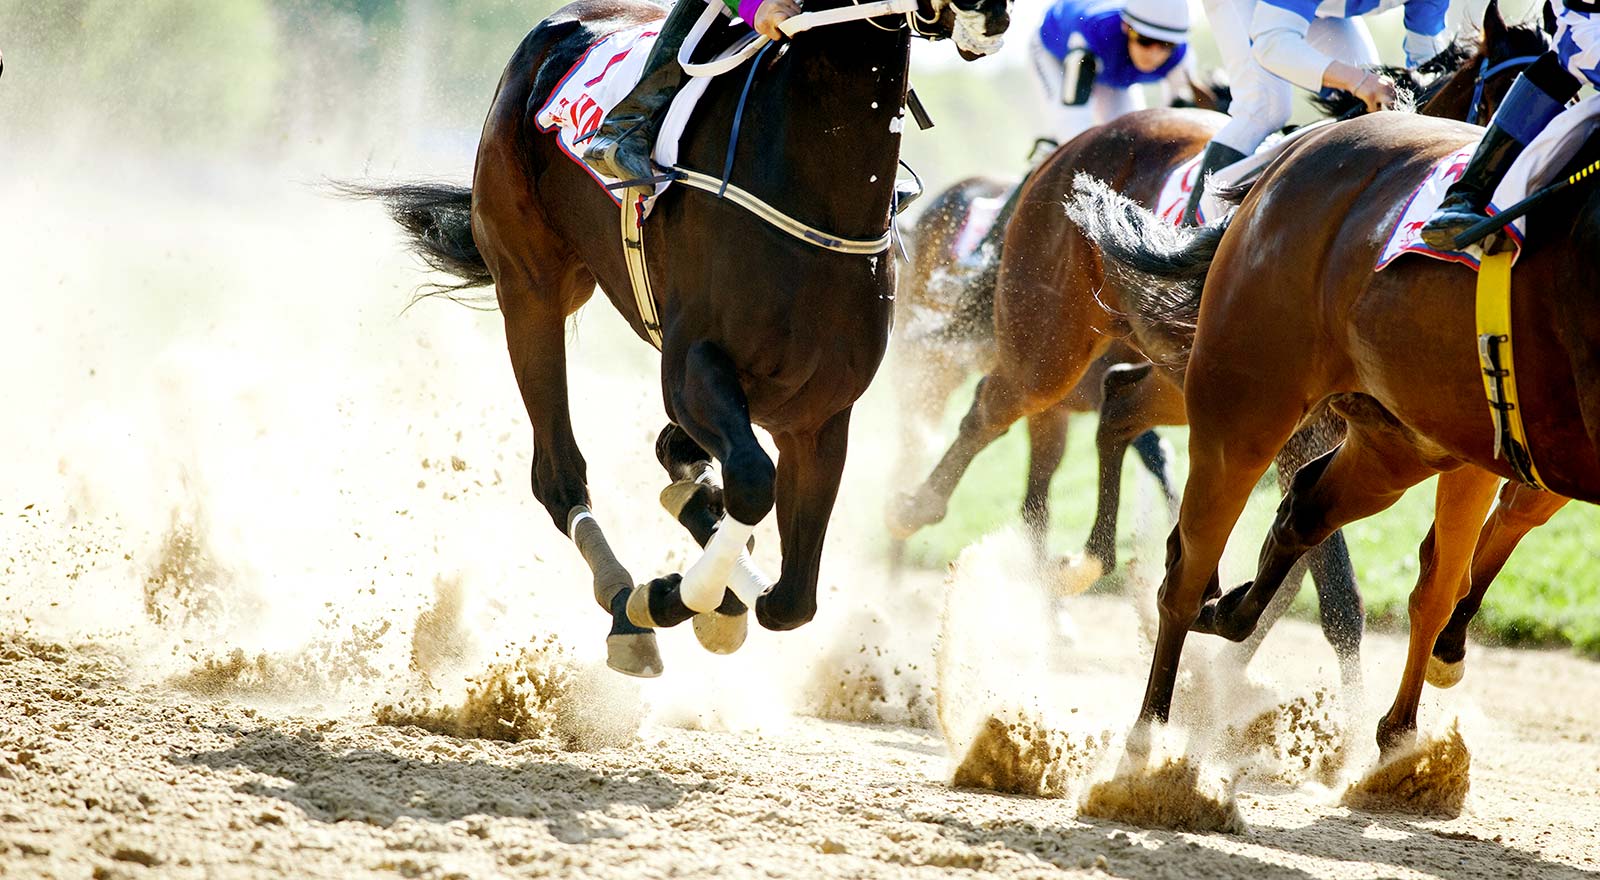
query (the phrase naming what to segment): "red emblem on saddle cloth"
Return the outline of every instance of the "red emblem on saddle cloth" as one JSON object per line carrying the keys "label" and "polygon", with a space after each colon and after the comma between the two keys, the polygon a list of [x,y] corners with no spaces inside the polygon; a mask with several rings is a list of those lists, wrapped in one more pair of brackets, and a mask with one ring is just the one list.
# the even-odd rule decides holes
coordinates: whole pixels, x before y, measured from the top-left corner
{"label": "red emblem on saddle cloth", "polygon": [[[1182,214],[1197,181],[1202,154],[1198,154],[1174,169],[1168,176],[1158,197],[1155,208],[1155,214],[1162,221],[1174,226],[1181,225]],[[1204,202],[1196,211],[1202,226],[1205,221]]]}
{"label": "red emblem on saddle cloth", "polygon": [[[541,132],[558,131],[557,140],[561,149],[602,187],[618,181],[604,178],[580,160],[587,139],[600,125],[607,113],[628,95],[642,77],[644,67],[659,31],[659,21],[620,31],[607,36],[587,49],[560,80],[536,115],[534,121]],[[613,201],[620,203],[616,195],[606,190]]]}
{"label": "red emblem on saddle cloth", "polygon": [[[1402,254],[1415,253],[1478,268],[1482,252],[1476,244],[1464,251],[1442,251],[1426,245],[1420,237],[1421,230],[1443,201],[1447,188],[1461,177],[1477,146],[1474,142],[1443,158],[1436,163],[1401,210],[1377,262],[1375,271],[1382,269]],[[1518,255],[1523,240],[1519,221],[1507,228]],[[1491,201],[1488,210],[1491,215],[1497,213],[1500,209]]]}

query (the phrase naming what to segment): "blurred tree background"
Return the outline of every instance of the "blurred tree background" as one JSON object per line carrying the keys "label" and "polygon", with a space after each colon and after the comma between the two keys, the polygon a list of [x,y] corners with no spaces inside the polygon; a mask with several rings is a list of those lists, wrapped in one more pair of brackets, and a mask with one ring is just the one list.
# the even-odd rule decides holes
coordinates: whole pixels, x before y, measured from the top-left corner
{"label": "blurred tree background", "polygon": [[[279,156],[338,151],[387,158],[458,155],[468,163],[484,111],[504,64],[526,31],[560,4],[550,0],[39,0],[0,4],[0,46],[8,63],[0,94],[0,128],[9,138],[46,139],[67,147],[80,138],[97,149],[162,150],[187,158],[236,156],[257,162]],[[913,80],[941,127],[906,137],[906,155],[934,187],[971,173],[1020,174],[1036,129],[1036,97],[1024,59],[1028,32],[1043,14],[1043,0],[1018,3],[1012,37],[1000,57],[970,64],[959,62],[947,44],[918,46]],[[1399,18],[1391,12],[1373,19],[1374,36],[1387,61],[1399,58]],[[1195,52],[1203,71],[1216,67],[1218,59],[1201,11],[1195,2]],[[1469,2],[1453,13],[1458,21],[1477,18],[1481,3]],[[1529,0],[1511,0],[1508,15],[1528,15]]]}

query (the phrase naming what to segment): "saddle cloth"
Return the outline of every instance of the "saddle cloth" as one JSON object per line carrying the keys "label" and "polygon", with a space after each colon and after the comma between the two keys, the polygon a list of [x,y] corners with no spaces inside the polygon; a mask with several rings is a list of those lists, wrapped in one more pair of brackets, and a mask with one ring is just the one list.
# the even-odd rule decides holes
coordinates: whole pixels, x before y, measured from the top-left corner
{"label": "saddle cloth", "polygon": [[[1232,207],[1214,196],[1214,187],[1230,186],[1256,176],[1294,140],[1331,122],[1320,121],[1299,128],[1285,135],[1274,135],[1265,140],[1252,155],[1216,172],[1210,180],[1212,184],[1202,196],[1196,212],[1201,224],[1226,215]],[[1169,174],[1157,199],[1155,214],[1161,220],[1175,226],[1180,225],[1182,212],[1195,185],[1205,183],[1196,179],[1203,152],[1176,167]]]}
{"label": "saddle cloth", "polygon": [[[1584,143],[1600,126],[1600,95],[1591,95],[1558,116],[1533,140],[1513,164],[1493,194],[1488,213],[1494,214],[1547,185]],[[1420,229],[1437,209],[1449,185],[1460,177],[1477,146],[1475,141],[1442,159],[1433,166],[1401,210],[1388,236],[1375,268],[1381,270],[1402,254],[1414,253],[1479,268],[1483,250],[1477,244],[1463,251],[1439,251],[1428,246],[1420,240]],[[1525,219],[1518,218],[1507,229],[1515,255],[1520,255]]]}
{"label": "saddle cloth", "polygon": [[[1203,155],[1203,151],[1179,165],[1169,174],[1157,199],[1155,214],[1162,222],[1175,226],[1180,225],[1182,213],[1197,182],[1196,178]],[[1203,225],[1206,218],[1214,215],[1214,200],[1204,196],[1197,212]],[[1207,206],[1208,201],[1213,202],[1213,206]]]}
{"label": "saddle cloth", "polygon": [[961,225],[953,240],[954,255],[957,260],[964,260],[973,255],[994,224],[1005,201],[1004,197],[996,198],[976,198],[971,200],[961,221]]}
{"label": "saddle cloth", "polygon": [[[535,124],[542,133],[556,130],[559,148],[601,187],[620,182],[594,171],[580,159],[589,138],[614,107],[627,97],[643,76],[645,64],[654,45],[663,19],[610,34],[588,48],[565,74],[535,116]],[[669,168],[676,163],[679,142],[696,103],[706,90],[707,78],[691,78],[674,98],[662,122],[653,151],[656,164]],[[614,203],[621,204],[618,191],[604,190]],[[657,184],[653,196],[659,196],[669,183]]]}

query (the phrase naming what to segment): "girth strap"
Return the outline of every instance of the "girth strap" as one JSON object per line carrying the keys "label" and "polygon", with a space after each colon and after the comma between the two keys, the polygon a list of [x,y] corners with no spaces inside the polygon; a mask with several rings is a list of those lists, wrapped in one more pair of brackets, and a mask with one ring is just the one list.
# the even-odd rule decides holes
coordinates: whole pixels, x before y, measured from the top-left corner
{"label": "girth strap", "polygon": [[1504,457],[1522,482],[1548,491],[1531,458],[1531,450],[1521,412],[1512,352],[1510,276],[1515,251],[1509,250],[1484,255],[1479,268],[1476,302],[1476,318],[1479,352],[1488,404],[1495,431],[1495,457]]}

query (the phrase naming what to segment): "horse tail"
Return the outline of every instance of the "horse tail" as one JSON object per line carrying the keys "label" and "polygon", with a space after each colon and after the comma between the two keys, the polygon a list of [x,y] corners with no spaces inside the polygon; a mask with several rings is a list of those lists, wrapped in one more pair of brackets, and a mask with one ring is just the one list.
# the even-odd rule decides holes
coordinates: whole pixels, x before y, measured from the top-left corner
{"label": "horse tail", "polygon": [[1074,181],[1074,195],[1067,205],[1067,213],[1102,254],[1108,282],[1117,284],[1117,289],[1135,317],[1150,325],[1191,338],[1198,319],[1201,293],[1209,269],[1228,222],[1196,228],[1173,226],[1158,219],[1154,214],[1089,175],[1079,174]]}
{"label": "horse tail", "polygon": [[470,188],[441,182],[416,181],[391,185],[334,182],[331,187],[342,197],[357,199],[376,199],[385,205],[391,218],[404,230],[411,250],[429,267],[458,278],[460,283],[430,285],[419,296],[440,294],[461,301],[455,294],[460,291],[491,284],[493,278],[472,234],[470,217],[472,193]]}

